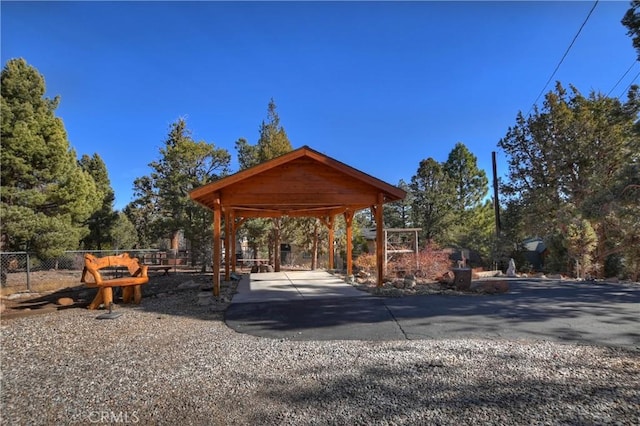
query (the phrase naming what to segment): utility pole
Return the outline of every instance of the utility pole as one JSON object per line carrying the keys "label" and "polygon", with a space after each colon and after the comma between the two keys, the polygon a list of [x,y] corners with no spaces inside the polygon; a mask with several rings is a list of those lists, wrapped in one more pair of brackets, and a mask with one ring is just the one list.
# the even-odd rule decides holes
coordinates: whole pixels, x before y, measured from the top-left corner
{"label": "utility pole", "polygon": [[494,150],[492,153],[493,181],[494,197],[495,224],[496,234],[496,238],[500,238],[501,230],[500,217],[499,196],[498,181],[497,172],[496,157],[496,153]]}
{"label": "utility pole", "polygon": [[496,236],[494,246],[494,269],[498,268],[499,261],[499,257],[498,253],[500,244],[501,229],[500,218],[499,193],[498,184],[497,170],[496,159],[496,153],[494,150],[492,153],[493,185],[494,195],[493,197],[495,217],[495,226]]}

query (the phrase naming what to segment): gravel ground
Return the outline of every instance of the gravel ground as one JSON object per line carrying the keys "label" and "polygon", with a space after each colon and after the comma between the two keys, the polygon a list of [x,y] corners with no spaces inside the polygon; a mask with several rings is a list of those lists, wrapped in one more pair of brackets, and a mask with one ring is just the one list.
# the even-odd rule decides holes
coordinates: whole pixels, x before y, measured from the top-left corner
{"label": "gravel ground", "polygon": [[111,424],[206,425],[321,425],[325,424],[356,425],[434,424],[443,425],[539,424],[566,425],[640,424],[640,353],[619,349],[524,341],[458,340],[376,342],[358,341],[296,341],[264,339],[235,333],[223,323],[224,304],[198,306],[198,289],[146,297],[140,307],[118,306],[121,318],[102,321],[95,319],[100,312],[72,309],[2,321],[1,424],[12,425]]}

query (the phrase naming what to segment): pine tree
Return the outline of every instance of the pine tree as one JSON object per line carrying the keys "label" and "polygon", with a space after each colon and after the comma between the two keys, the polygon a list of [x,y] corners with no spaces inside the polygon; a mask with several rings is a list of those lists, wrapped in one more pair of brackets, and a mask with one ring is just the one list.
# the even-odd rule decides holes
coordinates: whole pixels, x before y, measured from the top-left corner
{"label": "pine tree", "polygon": [[[555,90],[546,94],[542,110],[535,109],[530,118],[518,113],[515,124],[498,144],[509,157],[509,178],[502,186],[503,194],[508,196],[507,203],[515,211],[508,214],[513,222],[520,225],[526,235],[545,237],[551,246],[563,248],[554,253],[554,266],[564,268],[563,272],[570,272],[575,261],[593,264],[593,272],[600,274],[609,256],[625,253],[629,262],[632,256],[620,241],[635,241],[640,239],[640,229],[634,225],[640,206],[635,185],[640,182],[638,167],[640,147],[640,134],[637,124],[640,107],[637,86],[631,86],[626,104],[593,91],[587,98],[573,86],[568,93],[559,82]],[[596,249],[589,253],[592,259],[586,259],[570,248],[571,242],[567,237],[567,226],[575,217],[589,221],[589,228],[582,222],[575,226],[591,236],[590,226],[596,234]],[[561,251],[571,258],[559,259],[558,255]]]}
{"label": "pine tree", "polygon": [[[241,169],[249,168],[292,151],[292,146],[284,129],[280,123],[280,119],[277,113],[275,101],[271,99],[268,105],[267,114],[267,122],[263,121],[260,126],[258,143],[252,146],[243,138],[237,140],[235,145]],[[273,258],[274,254],[279,249],[280,233],[291,227],[286,224],[290,219],[275,218],[271,221],[256,219],[246,222],[244,228],[247,237],[255,246],[256,250],[260,250],[264,243],[268,244],[269,258]]]}
{"label": "pine tree", "polygon": [[485,172],[477,167],[477,157],[471,153],[463,143],[458,142],[449,154],[447,161],[442,165],[445,172],[450,178],[455,188],[456,204],[456,209],[461,213],[481,205],[488,190],[488,180]]}
{"label": "pine tree", "polygon": [[117,212],[115,221],[111,227],[109,235],[112,249],[117,250],[127,250],[136,248],[138,245],[138,240],[135,226],[128,218],[124,212]]}
{"label": "pine tree", "polygon": [[70,147],[62,120],[54,115],[61,98],[45,99],[45,82],[43,76],[23,59],[11,59],[1,73],[1,110],[2,114],[0,171],[1,175],[0,208],[3,250],[30,250],[42,257],[54,257],[69,249],[77,249],[80,240],[88,233],[86,222],[99,206],[101,201],[97,194],[96,184],[90,175],[79,166],[75,151]]}
{"label": "pine tree", "polygon": [[447,161],[443,163],[443,169],[451,181],[454,189],[454,207],[452,211],[451,225],[447,231],[447,243],[461,248],[472,249],[480,253],[485,260],[489,258],[494,241],[494,237],[490,212],[490,205],[483,203],[488,191],[488,181],[485,171],[477,168],[477,158],[463,143],[458,142],[449,154]]}
{"label": "pine tree", "polygon": [[401,179],[397,186],[406,191],[407,195],[404,199],[383,205],[384,223],[386,228],[406,228],[412,226],[411,215],[411,207],[413,202],[413,198],[410,187],[405,181]]}
{"label": "pine tree", "polygon": [[118,213],[114,211],[113,206],[115,198],[115,194],[111,186],[106,166],[101,157],[97,153],[90,157],[85,154],[81,158],[79,163],[83,170],[91,175],[96,184],[96,198],[101,199],[101,205],[99,209],[91,215],[87,222],[89,233],[82,241],[82,245],[84,249],[94,249],[101,250],[111,243],[111,231],[118,217]]}
{"label": "pine tree", "polygon": [[260,127],[260,136],[257,144],[259,153],[258,158],[260,162],[265,162],[289,152],[293,149],[284,128],[280,124],[280,119],[276,111],[276,105],[272,98],[268,104],[267,117],[267,122],[263,121]]}
{"label": "pine tree", "polygon": [[196,142],[192,137],[184,119],[181,118],[171,125],[165,144],[160,150],[160,159],[149,164],[152,171],[150,175],[136,179],[134,186],[137,198],[128,206],[127,215],[135,223],[144,218],[144,214],[136,214],[136,208],[144,209],[145,213],[152,215],[151,222],[146,225],[153,229],[155,236],[169,237],[171,250],[177,250],[181,230],[185,238],[190,241],[193,256],[203,255],[206,246],[211,240],[211,233],[203,233],[211,224],[211,212],[203,207],[193,203],[189,197],[189,191],[227,175],[231,156],[225,149],[216,148],[214,144],[201,141]]}
{"label": "pine tree", "polygon": [[627,27],[629,36],[632,37],[632,42],[633,46],[636,50],[638,55],[638,59],[640,60],[640,0],[634,0],[630,2],[630,7],[625,14],[622,20],[622,24]]}
{"label": "pine tree", "polygon": [[411,210],[414,223],[422,228],[421,239],[424,244],[433,240],[438,243],[445,238],[447,229],[452,219],[452,209],[455,202],[455,197],[453,183],[443,169],[442,165],[432,158],[421,161],[418,170],[411,180],[410,186],[413,198],[413,202]]}

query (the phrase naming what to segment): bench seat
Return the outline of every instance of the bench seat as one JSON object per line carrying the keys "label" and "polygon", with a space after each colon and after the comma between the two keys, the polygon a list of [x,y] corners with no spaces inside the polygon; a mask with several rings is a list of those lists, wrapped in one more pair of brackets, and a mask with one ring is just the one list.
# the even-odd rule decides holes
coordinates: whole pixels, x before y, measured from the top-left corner
{"label": "bench seat", "polygon": [[[93,300],[88,307],[88,309],[97,309],[102,303],[105,307],[109,307],[113,302],[113,287],[123,287],[123,293],[122,298],[124,303],[128,303],[133,300],[137,304],[141,303],[142,296],[141,285],[148,283],[149,279],[147,272],[148,267],[139,263],[138,258],[131,258],[127,252],[120,255],[98,258],[90,254],[85,254],[84,258],[85,264],[82,275],[81,280],[87,287],[93,288],[98,287],[98,292]],[[126,267],[130,276],[105,280],[100,273],[101,269],[111,267]]]}

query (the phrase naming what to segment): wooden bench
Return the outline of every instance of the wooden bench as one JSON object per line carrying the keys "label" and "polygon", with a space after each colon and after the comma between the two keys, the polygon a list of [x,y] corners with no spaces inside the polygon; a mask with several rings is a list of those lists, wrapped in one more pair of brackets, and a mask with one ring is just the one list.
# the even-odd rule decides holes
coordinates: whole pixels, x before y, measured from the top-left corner
{"label": "wooden bench", "polygon": [[[120,255],[98,258],[90,254],[85,254],[84,258],[85,264],[82,275],[81,280],[87,287],[93,288],[98,287],[98,292],[94,299],[88,307],[88,309],[96,309],[103,303],[105,307],[109,307],[113,301],[113,287],[123,287],[123,293],[122,298],[124,303],[129,303],[132,299],[136,304],[140,303],[142,297],[141,286],[149,281],[147,273],[147,266],[140,264],[137,258],[131,258],[127,252]],[[105,280],[100,273],[101,268],[122,267],[126,268],[131,276],[127,276]]]}

